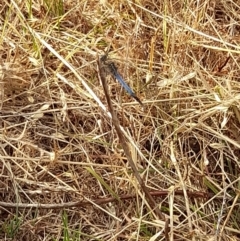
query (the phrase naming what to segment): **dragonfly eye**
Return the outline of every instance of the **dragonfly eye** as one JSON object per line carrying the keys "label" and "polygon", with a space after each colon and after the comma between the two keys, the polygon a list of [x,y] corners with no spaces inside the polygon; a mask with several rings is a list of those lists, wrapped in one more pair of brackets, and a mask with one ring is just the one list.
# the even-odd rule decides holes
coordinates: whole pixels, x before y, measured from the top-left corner
{"label": "dragonfly eye", "polygon": [[100,61],[105,62],[107,61],[107,55],[103,55],[102,57],[101,55]]}

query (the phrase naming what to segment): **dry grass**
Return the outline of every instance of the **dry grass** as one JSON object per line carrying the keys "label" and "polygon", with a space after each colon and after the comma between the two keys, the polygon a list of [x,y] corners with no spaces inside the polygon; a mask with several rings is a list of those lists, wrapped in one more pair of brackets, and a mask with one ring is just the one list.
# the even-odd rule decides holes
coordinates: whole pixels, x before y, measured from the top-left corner
{"label": "dry grass", "polygon": [[[2,0],[0,4],[1,17],[0,96],[0,134],[1,138],[0,155],[1,172],[0,177],[0,240],[187,240],[240,240],[240,211],[239,200],[240,147],[239,76],[240,0],[198,1],[169,0],[137,1],[56,1],[45,0],[13,1]],[[117,82],[108,77],[108,86],[114,107],[134,163],[141,177],[165,218],[161,220],[149,203],[130,166],[112,123],[103,89],[98,78],[96,59],[111,45],[110,56],[116,63],[125,79],[133,88],[144,103],[143,109],[123,91]]]}

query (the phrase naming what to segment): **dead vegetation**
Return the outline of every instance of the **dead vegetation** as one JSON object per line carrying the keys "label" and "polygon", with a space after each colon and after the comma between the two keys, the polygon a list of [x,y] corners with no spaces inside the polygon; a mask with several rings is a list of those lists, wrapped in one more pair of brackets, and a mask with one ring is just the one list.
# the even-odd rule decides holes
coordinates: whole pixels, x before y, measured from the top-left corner
{"label": "dead vegetation", "polygon": [[[239,192],[240,150],[239,73],[240,1],[229,0],[209,1],[205,0],[195,1],[106,1],[52,1],[48,0],[12,1],[3,0],[0,4],[1,17],[0,78],[0,167],[0,240],[200,240],[240,240]],[[144,109],[123,91],[118,83],[111,78],[107,78],[110,95],[126,143],[124,149],[113,124],[102,86],[98,77],[97,60],[110,46],[110,56],[115,62],[124,78],[140,97],[144,104]],[[137,179],[125,151],[126,145],[130,152],[130,157],[156,205],[154,209]],[[157,206],[164,218],[158,217]]]}

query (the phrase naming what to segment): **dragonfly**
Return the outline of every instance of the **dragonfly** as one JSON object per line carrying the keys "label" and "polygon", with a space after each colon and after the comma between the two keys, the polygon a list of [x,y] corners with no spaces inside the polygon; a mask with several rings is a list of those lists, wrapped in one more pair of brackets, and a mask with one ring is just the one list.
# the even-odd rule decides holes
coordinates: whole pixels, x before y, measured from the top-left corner
{"label": "dragonfly", "polygon": [[105,68],[106,68],[107,72],[111,74],[114,78],[116,78],[120,84],[126,91],[129,95],[135,99],[140,105],[144,105],[143,104],[140,99],[139,99],[135,93],[123,79],[118,70],[115,64],[110,60],[108,58],[107,53],[100,58],[100,60]]}

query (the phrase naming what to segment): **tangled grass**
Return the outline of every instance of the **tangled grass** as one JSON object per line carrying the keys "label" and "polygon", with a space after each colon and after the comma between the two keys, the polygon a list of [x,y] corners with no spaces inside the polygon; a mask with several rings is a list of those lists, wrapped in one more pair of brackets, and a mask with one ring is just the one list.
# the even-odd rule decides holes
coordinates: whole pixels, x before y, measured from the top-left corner
{"label": "tangled grass", "polygon": [[[240,208],[239,204],[240,162],[239,62],[240,0],[229,0],[209,1],[205,0],[193,1],[186,0],[152,1],[92,1],[52,1],[48,0],[10,1],[5,0],[0,3],[1,8],[0,103],[0,163],[1,167],[0,178],[0,240],[155,240],[240,240]],[[110,113],[99,75],[97,60],[107,49],[111,50],[109,55],[115,62],[124,78],[144,103],[143,108],[123,91],[120,85],[110,77],[106,77],[114,113]],[[117,128],[112,117],[115,112],[118,123]],[[123,141],[115,130],[119,127]]]}

